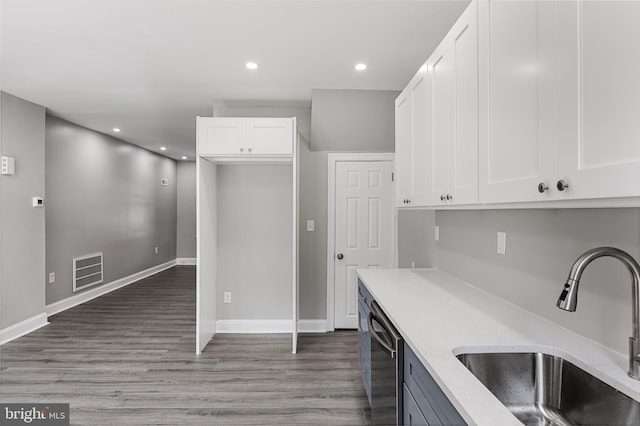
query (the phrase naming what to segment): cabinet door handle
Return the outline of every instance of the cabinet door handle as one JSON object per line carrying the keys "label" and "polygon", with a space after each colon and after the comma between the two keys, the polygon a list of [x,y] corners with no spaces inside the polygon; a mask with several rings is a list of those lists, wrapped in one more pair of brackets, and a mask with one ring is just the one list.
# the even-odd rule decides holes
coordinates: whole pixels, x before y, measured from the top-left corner
{"label": "cabinet door handle", "polygon": [[244,152],[244,148],[240,148],[240,152]]}
{"label": "cabinet door handle", "polygon": [[548,190],[548,186],[544,183],[543,182],[539,183],[537,188],[539,193],[543,193]]}
{"label": "cabinet door handle", "polygon": [[338,253],[337,255],[337,259],[340,260],[341,260],[345,257],[344,256],[342,253]]}
{"label": "cabinet door handle", "polygon": [[252,148],[248,148],[248,152],[252,152]]}
{"label": "cabinet door handle", "polygon": [[441,202],[442,201],[445,201],[446,198],[444,194],[443,193],[440,197]]}
{"label": "cabinet door handle", "polygon": [[452,196],[451,194],[447,194],[446,196],[446,200],[450,201],[451,199],[452,201]]}
{"label": "cabinet door handle", "polygon": [[563,180],[558,180],[557,184],[557,188],[559,191],[563,191],[569,187],[569,184]]}

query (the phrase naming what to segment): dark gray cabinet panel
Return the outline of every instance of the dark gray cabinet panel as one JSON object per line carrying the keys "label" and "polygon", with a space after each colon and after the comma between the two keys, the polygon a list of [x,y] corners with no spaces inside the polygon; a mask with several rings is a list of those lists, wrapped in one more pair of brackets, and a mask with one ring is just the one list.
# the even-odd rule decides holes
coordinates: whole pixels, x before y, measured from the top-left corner
{"label": "dark gray cabinet panel", "polygon": [[368,316],[372,299],[372,296],[359,279],[358,282],[358,330],[359,352],[359,365],[364,388],[370,403],[371,403],[371,384],[370,380],[371,366],[371,357],[370,338],[367,321]]}
{"label": "dark gray cabinet panel", "polygon": [[467,425],[464,421],[455,408],[448,399],[409,346],[405,342],[404,353],[404,381],[407,389],[425,419],[427,425]]}
{"label": "dark gray cabinet panel", "polygon": [[403,426],[424,425],[429,425],[429,424],[420,410],[416,402],[409,391],[405,383],[403,386]]}

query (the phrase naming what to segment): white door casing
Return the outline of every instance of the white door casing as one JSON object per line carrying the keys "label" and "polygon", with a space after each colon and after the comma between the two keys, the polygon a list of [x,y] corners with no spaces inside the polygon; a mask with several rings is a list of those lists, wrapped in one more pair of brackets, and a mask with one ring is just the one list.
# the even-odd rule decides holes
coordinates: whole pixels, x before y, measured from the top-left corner
{"label": "white door casing", "polygon": [[393,237],[394,233],[393,184],[392,179],[393,161],[340,161],[335,164],[335,246],[333,259],[334,265],[334,328],[357,328],[357,284],[356,269],[361,268],[392,268],[394,262]]}

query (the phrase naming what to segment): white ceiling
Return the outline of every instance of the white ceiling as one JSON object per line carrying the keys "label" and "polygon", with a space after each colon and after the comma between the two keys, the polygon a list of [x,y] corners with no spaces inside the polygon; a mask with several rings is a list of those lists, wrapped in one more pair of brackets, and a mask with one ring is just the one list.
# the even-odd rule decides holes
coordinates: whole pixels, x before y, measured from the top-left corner
{"label": "white ceiling", "polygon": [[[213,105],[245,105],[310,106],[312,89],[352,89],[401,90],[469,2],[465,0],[426,1],[306,0],[273,1],[213,0],[1,0],[1,90],[47,107],[51,113],[86,127],[109,134],[114,126],[122,128],[119,138],[157,152],[162,145],[169,149],[162,154],[178,159],[185,154],[192,160],[195,153],[195,115],[211,116]],[[244,65],[249,59],[261,65],[257,71],[248,71]],[[354,71],[354,64],[361,61],[369,64],[365,72]]]}

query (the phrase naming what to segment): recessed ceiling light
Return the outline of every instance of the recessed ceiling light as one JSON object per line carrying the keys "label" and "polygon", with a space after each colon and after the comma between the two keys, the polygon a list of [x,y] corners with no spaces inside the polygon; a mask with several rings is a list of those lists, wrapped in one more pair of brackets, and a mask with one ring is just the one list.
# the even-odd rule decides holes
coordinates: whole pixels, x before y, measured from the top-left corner
{"label": "recessed ceiling light", "polygon": [[185,156],[180,157],[184,160],[187,160],[187,157]]}
{"label": "recessed ceiling light", "polygon": [[116,132],[117,133],[121,131],[121,129],[119,128],[113,128],[113,132]]}
{"label": "recessed ceiling light", "polygon": [[165,147],[160,147],[161,152],[162,151],[166,151],[168,149]]}
{"label": "recessed ceiling light", "polygon": [[247,69],[254,70],[258,68],[258,64],[254,62],[247,62],[245,65]]}
{"label": "recessed ceiling light", "polygon": [[359,63],[355,65],[355,69],[358,71],[363,71],[367,69],[367,65],[364,63]]}

